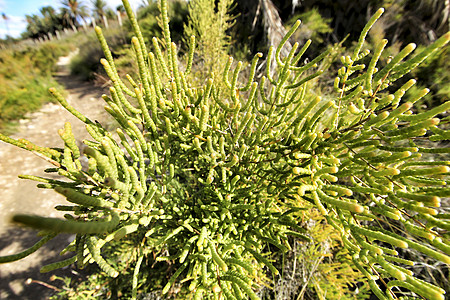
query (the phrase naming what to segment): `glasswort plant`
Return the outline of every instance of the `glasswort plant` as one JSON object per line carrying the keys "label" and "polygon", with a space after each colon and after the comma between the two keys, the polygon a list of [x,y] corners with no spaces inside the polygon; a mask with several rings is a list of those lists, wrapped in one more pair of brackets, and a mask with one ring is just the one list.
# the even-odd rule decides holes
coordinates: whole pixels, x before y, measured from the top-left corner
{"label": "glasswort plant", "polygon": [[[334,83],[334,93],[321,97],[308,94],[308,84],[324,72],[317,67],[331,52],[327,51],[304,65],[299,63],[310,43],[299,50],[296,42],[287,57],[280,57],[281,49],[301,23],[296,22],[277,48],[271,47],[267,57],[267,67],[274,58],[278,66],[275,75],[268,70],[259,82],[254,77],[260,54],[255,55],[247,83],[240,81],[241,62],[234,64],[230,56],[219,86],[212,75],[202,86],[191,86],[190,72],[195,50],[195,37],[191,38],[185,67],[179,65],[177,49],[170,36],[166,0],[160,1],[164,40],[154,40],[149,53],[128,1],[123,0],[135,34],[131,41],[139,69],[137,77],[119,78],[113,58],[100,28],[96,32],[105,55],[101,62],[112,82],[109,96],[104,95],[105,109],[120,124],[114,135],[79,112],[54,89],[49,90],[65,108],[84,123],[92,139],[83,141],[86,146],[80,151],[68,122],[59,133],[64,142],[64,149],[43,148],[23,139],[15,140],[0,134],[1,140],[38,154],[54,165],[46,172],[56,172],[70,181],[63,181],[26,175],[22,177],[37,181],[40,188],[53,189],[66,197],[71,204],[55,206],[57,210],[66,211],[65,220],[31,215],[14,215],[13,222],[41,230],[42,240],[32,247],[20,253],[0,258],[1,263],[18,260],[35,251],[60,232],[76,233],[76,239],[62,251],[74,253],[71,258],[41,268],[46,272],[75,263],[81,268],[89,263],[95,263],[111,277],[121,276],[114,257],[102,255],[102,249],[114,241],[128,241],[131,255],[129,266],[133,266],[132,299],[137,298],[140,269],[151,255],[158,261],[171,261],[177,268],[162,290],[165,295],[177,280],[186,286],[195,299],[258,299],[259,286],[270,284],[269,274],[277,277],[278,271],[270,259],[273,251],[290,252],[290,236],[309,241],[308,233],[296,216],[305,201],[313,204],[341,236],[355,266],[365,275],[372,290],[379,299],[399,299],[400,287],[428,299],[444,299],[445,290],[415,277],[406,267],[415,264],[410,260],[398,257],[398,249],[411,248],[445,264],[450,264],[450,243],[445,233],[450,229],[450,216],[441,207],[441,197],[449,197],[449,161],[418,160],[423,155],[450,152],[434,142],[449,138],[449,132],[438,125],[449,121],[438,117],[450,108],[450,101],[416,115],[412,110],[416,99],[404,103],[401,98],[416,81],[410,80],[397,90],[392,89],[392,84],[416,67],[432,53],[446,45],[450,38],[449,32],[420,53],[405,61],[416,45],[409,44],[383,67],[376,66],[387,41],[377,45],[367,66],[361,62],[370,52],[362,49],[368,31],[384,11],[379,9],[364,28],[353,54],[341,58],[342,66]],[[89,158],[89,166],[82,166],[80,159],[83,155]],[[431,148],[424,146],[424,140],[437,145]]]}

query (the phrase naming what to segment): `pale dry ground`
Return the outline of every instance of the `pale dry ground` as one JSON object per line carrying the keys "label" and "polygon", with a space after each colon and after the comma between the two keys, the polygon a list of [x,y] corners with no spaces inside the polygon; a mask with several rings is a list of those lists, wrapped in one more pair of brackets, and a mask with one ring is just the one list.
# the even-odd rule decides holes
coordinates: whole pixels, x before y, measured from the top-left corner
{"label": "pale dry ground", "polygon": [[[63,215],[54,210],[55,204],[67,204],[64,198],[51,190],[40,189],[36,187],[37,182],[19,179],[17,175],[24,174],[50,177],[56,175],[46,174],[42,171],[53,165],[25,150],[0,142],[0,256],[17,253],[33,245],[39,238],[34,231],[15,227],[9,223],[10,215],[17,213],[27,213],[54,217]],[[38,251],[23,260],[7,264],[0,265],[0,299],[46,299],[52,290],[35,283],[25,284],[27,278],[49,282],[49,278],[52,274],[39,274],[41,265],[65,259],[57,254],[67,245],[67,240],[74,237],[60,235]],[[71,123],[75,137],[80,141],[89,137],[85,130],[83,123],[65,110],[59,103],[48,103],[38,111],[29,115],[26,119],[20,121],[17,131],[11,138],[25,138],[40,146],[55,147],[62,147],[63,143],[57,132],[67,120]],[[92,120],[105,121],[106,115],[103,109],[104,103],[100,97],[104,90],[70,76],[68,70],[69,57],[61,57],[59,63],[59,72],[55,74],[55,78],[65,87],[68,94],[67,99],[69,103]]]}

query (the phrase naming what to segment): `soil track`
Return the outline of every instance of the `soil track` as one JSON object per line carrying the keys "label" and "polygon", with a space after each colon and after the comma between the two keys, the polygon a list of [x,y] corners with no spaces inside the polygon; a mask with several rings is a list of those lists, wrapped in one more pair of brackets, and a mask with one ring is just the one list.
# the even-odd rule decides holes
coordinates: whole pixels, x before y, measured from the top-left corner
{"label": "soil track", "polygon": [[[57,204],[67,204],[64,198],[51,190],[38,189],[35,182],[18,179],[18,175],[23,174],[50,177],[42,171],[52,166],[47,162],[29,152],[1,142],[0,144],[0,256],[17,253],[31,246],[39,239],[33,231],[12,226],[8,221],[11,215],[17,213],[29,213],[44,216],[59,216],[53,207]],[[49,279],[51,275],[70,274],[71,270],[65,270],[43,274],[39,272],[40,266],[65,259],[57,254],[67,245],[67,239],[74,239],[69,235],[61,235],[51,241],[36,252],[24,259],[19,261],[0,265],[0,299],[47,299],[54,291],[35,282],[37,280],[53,284]],[[31,114],[21,121],[13,138],[24,138],[40,146],[53,147],[62,147],[63,143],[57,132],[67,121],[71,123],[75,137],[80,141],[88,137],[83,123],[69,113],[58,103],[48,103],[38,111]],[[65,87],[68,94],[66,98],[69,103],[92,120],[105,121],[107,116],[103,109],[104,103],[100,96],[106,91],[71,76],[68,70],[69,56],[60,58],[58,65],[58,71],[54,76],[59,83]],[[28,278],[35,280],[29,284],[25,284]]]}

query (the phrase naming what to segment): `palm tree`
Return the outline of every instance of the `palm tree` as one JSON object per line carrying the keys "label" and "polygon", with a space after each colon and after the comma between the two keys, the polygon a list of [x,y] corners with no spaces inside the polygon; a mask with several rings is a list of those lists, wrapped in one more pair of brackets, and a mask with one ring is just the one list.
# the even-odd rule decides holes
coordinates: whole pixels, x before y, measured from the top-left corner
{"label": "palm tree", "polygon": [[104,24],[107,29],[108,27],[108,23],[106,17],[107,4],[106,1],[102,0],[92,0],[91,2],[93,6],[94,19],[103,21]]}
{"label": "palm tree", "polygon": [[45,7],[41,7],[40,10],[39,10],[43,17],[51,19],[54,19],[56,15],[55,13],[56,13],[55,9],[51,6],[43,6]]}
{"label": "palm tree", "polygon": [[64,30],[65,30],[71,27],[73,30],[73,20],[71,16],[71,14],[68,8],[64,7],[63,6],[60,10],[60,16],[61,22],[63,25]]}
{"label": "palm tree", "polygon": [[26,15],[27,29],[27,34],[25,34],[31,38],[36,39],[41,38],[43,25],[42,21],[42,18],[37,15],[33,14],[34,15]]}
{"label": "palm tree", "polygon": [[55,9],[51,6],[45,6],[40,8],[40,12],[42,16],[42,21],[44,33],[45,34],[51,39],[52,34],[54,34],[58,28],[58,21]]}
{"label": "palm tree", "polygon": [[80,16],[82,18],[84,23],[87,23],[85,22],[85,18],[87,15],[87,9],[86,7],[81,1],[77,0],[63,0],[61,3],[66,10],[65,12],[69,14],[71,25],[73,30],[77,32],[76,26],[77,20]]}

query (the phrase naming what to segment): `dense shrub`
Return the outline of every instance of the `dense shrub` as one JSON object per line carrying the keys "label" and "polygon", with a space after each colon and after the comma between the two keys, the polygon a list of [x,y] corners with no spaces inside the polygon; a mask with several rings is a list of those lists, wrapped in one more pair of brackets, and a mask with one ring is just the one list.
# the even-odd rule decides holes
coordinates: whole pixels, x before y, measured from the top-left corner
{"label": "dense shrub", "polygon": [[[65,180],[28,176],[21,177],[39,182],[39,188],[52,189],[66,197],[71,205],[57,205],[56,210],[68,212],[63,219],[21,214],[13,216],[13,222],[41,230],[42,240],[24,252],[0,258],[0,263],[22,259],[61,232],[75,233],[76,237],[62,252],[72,254],[68,259],[42,267],[41,272],[47,272],[76,263],[80,269],[90,264],[97,264],[104,284],[96,288],[96,296],[137,298],[162,287],[161,294],[180,298],[209,299],[257,299],[264,294],[264,288],[284,279],[284,257],[300,246],[304,255],[317,256],[316,267],[326,278],[341,285],[337,287],[324,284],[320,278],[302,278],[317,288],[317,294],[350,299],[367,297],[367,285],[379,299],[422,297],[430,299],[444,299],[447,290],[415,276],[410,267],[416,263],[406,250],[422,254],[445,270],[450,263],[449,239],[450,216],[442,205],[449,194],[449,160],[420,160],[432,154],[448,155],[450,150],[435,143],[449,137],[449,131],[439,125],[450,101],[422,113],[414,113],[413,106],[427,90],[408,102],[402,98],[415,83],[412,79],[397,89],[392,85],[449,42],[450,32],[408,60],[416,45],[408,44],[385,65],[377,65],[388,40],[376,44],[372,56],[364,46],[368,31],[385,10],[377,10],[363,30],[352,54],[340,57],[341,67],[329,92],[319,95],[308,87],[324,71],[317,68],[332,57],[331,48],[306,64],[301,59],[308,46],[293,45],[287,56],[280,56],[281,50],[301,23],[296,22],[277,48],[271,47],[267,56],[267,67],[274,59],[276,67],[274,73],[269,66],[261,80],[255,77],[261,53],[254,56],[247,79],[240,78],[242,62],[235,63],[229,57],[218,85],[212,73],[203,85],[194,84],[191,72],[195,49],[195,38],[190,38],[185,67],[179,66],[177,45],[171,42],[167,5],[164,0],[160,3],[164,43],[156,41],[150,53],[128,2],[124,1],[135,35],[131,41],[138,68],[137,77],[120,78],[114,59],[100,28],[96,31],[106,58],[100,61],[112,82],[110,96],[104,95],[107,111],[120,124],[114,135],[73,108],[54,88],[50,91],[66,109],[83,122],[92,138],[80,149],[68,122],[59,132],[65,148],[43,148],[23,139],[15,140],[0,134],[1,140],[45,156],[52,165],[46,172],[60,174]],[[309,247],[325,247],[339,264],[319,265],[323,258]],[[165,266],[168,273],[155,277],[150,273],[153,267],[160,274]],[[357,275],[366,277],[360,285],[351,285]],[[304,296],[304,288],[291,295]],[[329,234],[331,241],[316,231]]]}
{"label": "dense shrub", "polygon": [[[71,72],[85,80],[93,80],[98,79],[101,81],[106,75],[100,63],[100,59],[104,56],[100,46],[96,41],[96,36],[92,31],[79,46],[80,53],[71,60]],[[124,23],[123,27],[111,27],[105,30],[105,37],[111,49],[113,57],[118,59],[117,63],[122,76],[132,72],[136,66],[133,59],[133,54],[126,41],[133,35],[131,25],[128,19]],[[137,16],[138,22],[142,29],[143,36],[147,46],[151,46],[151,38],[156,37],[161,38],[161,23],[158,19],[158,6],[156,2],[151,1],[146,5],[144,5],[138,9]],[[173,40],[177,42],[181,41],[183,30],[183,25],[186,20],[187,12],[187,4],[183,1],[173,1],[169,13],[171,21],[171,26],[174,30]]]}
{"label": "dense shrub", "polygon": [[59,86],[51,76],[51,74],[55,69],[58,57],[68,53],[70,49],[68,45],[59,43],[49,42],[30,47],[18,50],[7,49],[0,51],[0,131],[10,122],[24,117],[26,113],[38,109],[41,105],[49,100],[48,88],[52,86]]}

